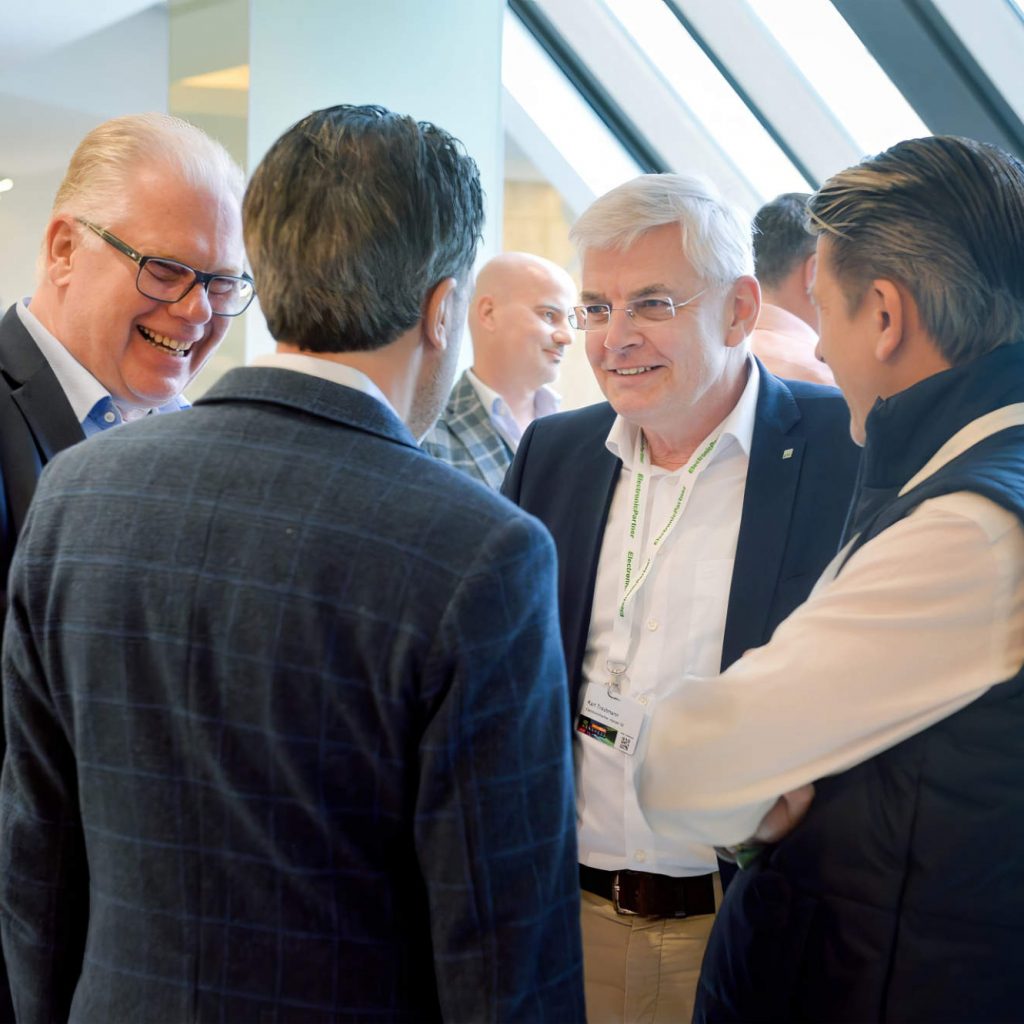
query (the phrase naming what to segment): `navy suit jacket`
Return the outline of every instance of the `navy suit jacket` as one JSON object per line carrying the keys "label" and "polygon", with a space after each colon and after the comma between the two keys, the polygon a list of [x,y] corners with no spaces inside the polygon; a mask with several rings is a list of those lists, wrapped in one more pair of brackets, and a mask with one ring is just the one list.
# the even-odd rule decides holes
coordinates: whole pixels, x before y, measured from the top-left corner
{"label": "navy suit jacket", "polygon": [[386,406],[355,390],[286,369],[232,370],[187,414],[141,420],[77,445],[45,467],[14,561],[5,648],[8,751],[0,786],[0,924],[19,1021],[345,1020],[570,1021],[583,1019],[572,769],[555,601],[554,549],[543,527],[495,494],[426,454]]}
{"label": "navy suit jacket", "polygon": [[12,554],[43,466],[59,452],[84,439],[83,431],[54,373],[12,306],[0,321],[0,572],[2,579],[1,615],[6,604],[6,580]]}
{"label": "navy suit jacket", "polygon": [[[858,466],[859,450],[850,439],[848,408],[837,389],[776,378],[759,365],[762,373],[723,643],[723,670],[748,649],[766,643],[777,625],[806,598],[822,570],[836,553]],[[502,492],[544,522],[554,537],[559,557],[558,591],[563,643],[569,676],[571,714],[576,714],[598,562],[609,508],[622,464],[604,445],[616,413],[609,404],[605,403],[536,420],[524,435]]]}

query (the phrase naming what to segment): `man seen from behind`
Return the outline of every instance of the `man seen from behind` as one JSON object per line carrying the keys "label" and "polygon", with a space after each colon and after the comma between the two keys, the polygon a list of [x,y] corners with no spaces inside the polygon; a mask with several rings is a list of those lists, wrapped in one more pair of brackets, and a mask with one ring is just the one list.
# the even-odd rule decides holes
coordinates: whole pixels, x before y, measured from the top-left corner
{"label": "man seen from behind", "polygon": [[453,380],[483,207],[478,171],[459,143],[440,128],[374,107],[341,106],[314,112],[280,137],[254,172],[244,203],[246,243],[277,352],[225,375],[188,415],[137,422],[64,453],[44,473],[15,562],[5,650],[9,748],[0,786],[0,922],[20,1020],[582,1021],[571,765],[554,594],[554,550],[543,528],[489,491],[427,455],[416,444],[437,414]]}

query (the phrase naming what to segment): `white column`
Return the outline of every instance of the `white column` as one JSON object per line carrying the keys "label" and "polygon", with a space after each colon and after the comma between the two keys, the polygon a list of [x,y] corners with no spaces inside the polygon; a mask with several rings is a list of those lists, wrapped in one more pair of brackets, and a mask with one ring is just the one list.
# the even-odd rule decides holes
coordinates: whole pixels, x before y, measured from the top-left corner
{"label": "white column", "polygon": [[[378,103],[396,112],[431,121],[460,139],[478,164],[486,196],[486,220],[482,259],[496,252],[500,237],[502,185],[501,48],[503,0],[304,0],[250,0],[249,171],[282,132],[314,109],[340,104]],[[268,350],[272,343],[260,316],[249,317],[247,347],[249,356]]]}

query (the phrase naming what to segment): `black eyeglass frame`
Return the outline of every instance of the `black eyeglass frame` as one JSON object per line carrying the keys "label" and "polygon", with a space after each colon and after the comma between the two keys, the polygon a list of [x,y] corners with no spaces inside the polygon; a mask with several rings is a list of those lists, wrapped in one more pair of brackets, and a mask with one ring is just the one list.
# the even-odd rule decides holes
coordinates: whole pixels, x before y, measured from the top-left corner
{"label": "black eyeglass frame", "polygon": [[[200,271],[180,261],[165,257],[143,255],[108,230],[82,217],[75,217],[77,221],[138,265],[138,273],[136,279],[136,288],[141,294],[155,301],[171,304],[181,301],[194,288],[197,283],[201,285],[209,298],[209,286],[213,280],[237,281],[247,283],[251,289],[249,297],[240,310],[231,313],[223,312],[211,308],[213,316],[236,317],[245,312],[255,297],[255,288],[253,280],[249,274],[230,275]],[[142,287],[141,280],[146,264],[154,261],[179,266],[193,275],[192,280],[177,298],[170,299],[152,295]]]}

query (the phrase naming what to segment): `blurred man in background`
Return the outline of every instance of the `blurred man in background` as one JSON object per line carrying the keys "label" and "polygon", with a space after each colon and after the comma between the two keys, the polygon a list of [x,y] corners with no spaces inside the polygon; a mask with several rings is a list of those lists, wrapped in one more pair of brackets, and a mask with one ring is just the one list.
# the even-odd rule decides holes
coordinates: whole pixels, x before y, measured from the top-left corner
{"label": "blurred man in background", "polygon": [[753,226],[755,272],[762,289],[762,306],[750,343],[753,352],[772,373],[780,377],[834,385],[834,379],[828,367],[816,357],[818,314],[810,295],[815,269],[815,237],[807,228],[807,194],[786,192],[761,208],[755,216]]}
{"label": "blurred man in background", "polygon": [[499,489],[524,430],[536,418],[556,411],[561,401],[549,385],[556,380],[565,349],[574,338],[566,317],[575,298],[575,283],[563,269],[547,259],[526,253],[506,253],[493,258],[479,272],[468,318],[474,353],[473,366],[460,377],[436,426],[422,442],[425,450],[493,488]]}

